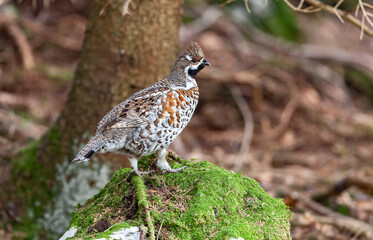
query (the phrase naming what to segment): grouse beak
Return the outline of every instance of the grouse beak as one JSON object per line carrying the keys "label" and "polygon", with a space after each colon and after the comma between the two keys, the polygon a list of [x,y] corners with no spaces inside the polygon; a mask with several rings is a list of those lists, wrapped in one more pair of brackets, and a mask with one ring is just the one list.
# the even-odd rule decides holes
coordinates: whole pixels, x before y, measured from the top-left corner
{"label": "grouse beak", "polygon": [[211,65],[205,58],[203,61],[204,66],[211,66]]}

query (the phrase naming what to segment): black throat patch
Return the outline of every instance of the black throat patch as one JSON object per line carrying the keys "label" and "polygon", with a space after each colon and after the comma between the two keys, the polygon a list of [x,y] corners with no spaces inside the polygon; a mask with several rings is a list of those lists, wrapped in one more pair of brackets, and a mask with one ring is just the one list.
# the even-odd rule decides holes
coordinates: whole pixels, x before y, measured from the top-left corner
{"label": "black throat patch", "polygon": [[195,77],[199,71],[200,71],[205,67],[204,64],[200,64],[197,69],[193,69],[189,68],[188,71],[188,75],[192,77],[192,78],[196,78]]}

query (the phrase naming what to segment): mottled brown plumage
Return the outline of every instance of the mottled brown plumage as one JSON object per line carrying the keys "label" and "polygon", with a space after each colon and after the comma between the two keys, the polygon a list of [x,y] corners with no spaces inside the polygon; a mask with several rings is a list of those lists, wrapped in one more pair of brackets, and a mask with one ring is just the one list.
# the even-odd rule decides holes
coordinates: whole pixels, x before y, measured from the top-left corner
{"label": "mottled brown plumage", "polygon": [[182,50],[179,54],[169,77],[158,82],[147,88],[136,93],[126,100],[116,106],[100,121],[95,135],[77,155],[73,161],[75,162],[88,161],[91,156],[97,152],[113,152],[124,153],[128,155],[134,171],[139,175],[144,172],[140,172],[137,167],[137,158],[154,153],[157,155],[157,165],[165,171],[172,172],[176,172],[181,169],[171,169],[165,158],[167,149],[171,143],[186,126],[190,120],[198,102],[199,93],[197,84],[194,78],[198,72],[211,64],[204,59],[204,55],[201,49],[196,42],[191,42],[186,49]]}

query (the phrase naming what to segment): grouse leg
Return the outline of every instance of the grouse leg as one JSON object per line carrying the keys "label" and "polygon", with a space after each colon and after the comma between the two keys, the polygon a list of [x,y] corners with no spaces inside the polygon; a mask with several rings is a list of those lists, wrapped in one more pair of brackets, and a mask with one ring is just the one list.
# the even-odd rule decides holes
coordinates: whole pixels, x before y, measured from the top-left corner
{"label": "grouse leg", "polygon": [[130,164],[131,162],[132,170],[131,172],[135,172],[138,176],[142,177],[142,174],[147,174],[153,172],[151,171],[145,171],[147,172],[139,171],[138,168],[138,159],[133,157],[131,157],[130,159],[129,157]]}
{"label": "grouse leg", "polygon": [[174,173],[179,172],[182,170],[188,166],[184,166],[180,168],[174,169],[171,168],[166,160],[167,149],[161,149],[156,152],[157,160],[157,166],[165,172],[170,172]]}

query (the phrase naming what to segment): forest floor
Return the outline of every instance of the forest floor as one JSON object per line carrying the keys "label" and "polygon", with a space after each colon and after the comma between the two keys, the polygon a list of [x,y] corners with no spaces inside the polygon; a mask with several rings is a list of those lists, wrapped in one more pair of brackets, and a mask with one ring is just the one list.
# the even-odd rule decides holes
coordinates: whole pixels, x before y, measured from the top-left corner
{"label": "forest floor", "polygon": [[[292,239],[373,239],[373,209],[373,83],[372,50],[373,40],[366,36],[360,42],[358,28],[332,20],[300,16],[299,20],[305,27],[303,44],[291,45],[251,28],[246,29],[222,15],[203,30],[190,25],[183,26],[181,33],[183,44],[192,39],[199,42],[212,66],[201,72],[197,78],[200,89],[200,102],[191,122],[171,148],[183,158],[195,158],[212,162],[229,170],[238,171],[258,181],[262,187],[274,197],[281,197],[294,213],[292,224]],[[66,12],[43,11],[38,17],[11,19],[0,11],[0,178],[9,178],[9,161],[32,139],[39,139],[58,116],[68,95],[83,40],[86,20],[82,15],[66,10]],[[0,236],[11,236],[12,226],[0,231]],[[113,163],[113,169],[118,169],[121,163]],[[4,204],[0,195],[0,204]]]}

